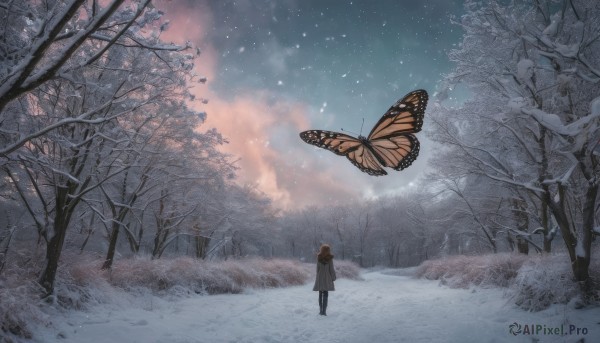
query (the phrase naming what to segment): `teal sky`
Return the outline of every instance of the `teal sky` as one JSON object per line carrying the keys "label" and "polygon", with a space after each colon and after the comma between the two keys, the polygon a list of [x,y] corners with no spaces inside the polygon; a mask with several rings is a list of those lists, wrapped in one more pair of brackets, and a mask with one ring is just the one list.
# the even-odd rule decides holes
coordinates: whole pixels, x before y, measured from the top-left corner
{"label": "teal sky", "polygon": [[[460,27],[450,24],[450,16],[460,16],[462,12],[462,1],[435,0],[431,1],[400,1],[396,0],[362,1],[260,1],[211,1],[209,5],[215,16],[215,22],[209,37],[217,49],[222,52],[218,78],[213,87],[224,93],[234,94],[258,87],[269,89],[278,94],[311,103],[318,108],[325,101],[330,111],[349,111],[359,119],[371,110],[386,109],[401,96],[417,87],[433,91],[441,74],[447,72],[451,66],[446,53],[459,42],[461,36]],[[374,112],[374,121],[380,115]]]}

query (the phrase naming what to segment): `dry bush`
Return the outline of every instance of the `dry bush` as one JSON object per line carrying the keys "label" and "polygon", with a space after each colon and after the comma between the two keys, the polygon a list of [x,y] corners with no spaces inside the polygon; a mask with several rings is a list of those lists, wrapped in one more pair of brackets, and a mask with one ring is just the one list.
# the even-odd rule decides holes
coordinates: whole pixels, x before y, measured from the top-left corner
{"label": "dry bush", "polygon": [[[39,323],[46,325],[49,321],[49,317],[39,308],[42,306],[40,298],[41,288],[34,280],[27,280],[20,286],[13,288],[5,288],[4,284],[0,281],[0,339],[5,335],[6,342],[10,342],[9,336],[27,338],[32,338],[32,334],[28,325],[32,322]],[[0,340],[1,343],[5,340]]]}
{"label": "dry bush", "polygon": [[110,283],[115,286],[126,289],[132,289],[138,287],[145,287],[155,291],[164,291],[176,286],[189,289],[190,293],[214,294],[231,293],[240,293],[245,288],[265,288],[282,287],[305,284],[310,276],[309,272],[303,264],[287,260],[267,259],[232,260],[217,262],[207,262],[186,257],[172,259],[152,260],[148,258],[137,258],[117,261],[113,266],[110,276]]}
{"label": "dry bush", "polygon": [[53,295],[44,297],[45,291],[37,282],[39,270],[41,269],[43,258],[27,253],[13,254],[6,268],[0,276],[0,343],[9,342],[13,340],[19,341],[18,337],[23,338],[31,338],[32,335],[28,323],[35,323],[39,325],[50,325],[50,317],[47,313],[48,306],[59,305],[53,308],[58,310],[73,309],[85,309],[92,305],[110,301],[110,286],[105,279],[104,274],[100,269],[101,261],[94,257],[88,255],[65,252],[61,260],[62,264],[58,270]]}
{"label": "dry bush", "polygon": [[225,276],[234,283],[239,286],[239,290],[245,287],[251,287],[251,285],[255,285],[260,283],[260,277],[254,267],[242,266],[238,261],[234,260],[228,260],[230,261],[219,262],[210,266],[214,269],[214,272],[219,273]]}
{"label": "dry bush", "polygon": [[303,264],[295,261],[273,259],[269,260],[255,259],[251,259],[243,263],[256,274],[254,276],[256,285],[257,283],[262,288],[266,288],[290,286],[301,285],[307,282],[310,277],[310,273]]}
{"label": "dry bush", "polygon": [[61,258],[62,263],[57,272],[54,295],[46,300],[55,302],[63,308],[70,309],[85,309],[92,305],[105,303],[111,300],[107,295],[111,287],[106,280],[105,272],[100,269],[104,260],[92,255],[66,251]]}
{"label": "dry bush", "polygon": [[[582,293],[578,283],[574,279],[569,258],[566,254],[557,254],[532,257],[521,268],[511,288],[511,297],[517,305],[526,310],[531,311],[539,311],[547,308],[553,304],[564,304],[574,301],[576,307],[583,306]],[[589,270],[592,280],[600,281],[600,261],[593,259],[590,266]],[[597,299],[600,295],[600,289],[596,283],[596,289],[592,291],[596,294]]]}
{"label": "dry bush", "polygon": [[30,330],[29,323],[39,323],[45,326],[49,321],[48,316],[42,311],[43,303],[40,296],[44,290],[37,282],[37,275],[36,271],[38,266],[33,262],[34,260],[29,254],[17,251],[11,254],[0,277],[0,343],[18,341],[18,338],[32,338],[32,334]]}
{"label": "dry bush", "polygon": [[494,254],[475,256],[463,256],[465,255],[452,256],[442,259],[430,260],[423,262],[416,270],[415,276],[432,280],[440,280],[440,282],[454,288],[467,288],[471,285],[485,287],[507,287],[517,275],[519,269],[527,259],[527,255],[506,253]]}
{"label": "dry bush", "polygon": [[[467,288],[471,286],[492,287],[509,287],[509,297],[520,307],[529,311],[539,311],[547,308],[553,304],[574,302],[576,307],[591,299],[582,300],[582,293],[579,285],[574,280],[569,258],[566,254],[542,255],[529,256],[520,254],[510,254],[506,253],[477,256],[452,256],[444,259],[430,260],[424,262],[417,269],[414,276],[434,280],[440,280],[440,283],[456,288]],[[593,259],[589,271],[595,288],[591,293],[592,302],[600,297],[600,261]]]}
{"label": "dry bush", "polygon": [[[109,282],[113,285],[128,290],[140,287],[144,287],[156,292],[165,291],[177,286],[180,293],[182,287],[188,289],[190,293],[212,294],[233,293],[240,293],[246,288],[266,288],[285,287],[305,284],[310,279],[314,276],[314,269],[312,265],[290,260],[276,259],[263,259],[257,258],[242,260],[232,260],[213,262],[207,262],[186,257],[181,258],[152,260],[148,258],[141,258],[125,259],[115,262],[109,277]],[[337,277],[360,280],[360,268],[352,262],[336,261],[335,265]]]}
{"label": "dry bush", "polygon": [[113,262],[111,270],[107,271],[108,281],[113,285],[128,290],[142,286],[154,290],[158,290],[163,289],[167,279],[164,267],[170,260],[165,260],[158,263],[148,258],[133,258],[131,259],[123,259]]}
{"label": "dry bush", "polygon": [[336,272],[336,276],[339,278],[345,278],[353,280],[362,280],[360,273],[361,271],[359,266],[355,263],[350,261],[340,260],[336,259],[334,264]]}

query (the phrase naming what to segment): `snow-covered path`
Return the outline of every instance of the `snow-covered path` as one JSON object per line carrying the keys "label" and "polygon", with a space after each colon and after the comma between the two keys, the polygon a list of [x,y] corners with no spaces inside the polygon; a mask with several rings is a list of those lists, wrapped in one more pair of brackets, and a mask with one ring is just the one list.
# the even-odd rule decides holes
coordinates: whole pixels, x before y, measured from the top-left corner
{"label": "snow-covered path", "polygon": [[56,338],[56,329],[39,331],[37,336],[45,342],[138,342],[142,343],[227,342],[374,342],[532,342],[533,335],[514,335],[509,332],[509,324],[516,323],[522,325],[544,325],[548,328],[564,325],[564,330],[568,330],[570,324],[588,330],[586,335],[573,336],[536,335],[540,342],[573,342],[584,336],[587,342],[600,342],[600,308],[575,310],[567,306],[556,306],[538,313],[529,313],[517,309],[502,296],[502,290],[473,290],[451,289],[439,285],[436,281],[418,280],[403,276],[389,275],[383,272],[363,273],[364,281],[336,280],[336,291],[330,293],[327,318],[318,315],[317,293],[311,291],[311,285],[280,289],[256,290],[237,295],[198,296],[173,302],[159,301],[150,296],[140,308],[124,308],[113,305],[96,306],[92,312],[72,312],[60,329],[60,338]]}

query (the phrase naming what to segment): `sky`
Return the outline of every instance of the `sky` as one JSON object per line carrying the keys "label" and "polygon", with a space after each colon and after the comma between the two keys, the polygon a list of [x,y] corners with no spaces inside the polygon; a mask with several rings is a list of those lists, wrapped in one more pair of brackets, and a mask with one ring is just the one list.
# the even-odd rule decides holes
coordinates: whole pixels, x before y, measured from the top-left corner
{"label": "sky", "polygon": [[[275,206],[282,209],[295,209],[405,193],[417,184],[427,167],[427,158],[434,148],[423,132],[416,134],[421,143],[421,152],[415,163],[403,171],[388,170],[388,176],[376,177],[367,175],[351,164],[346,158],[304,143],[299,137],[299,132],[310,129],[338,131],[342,129],[365,135],[392,104],[412,90],[424,89],[434,96],[439,79],[453,67],[446,54],[460,43],[462,33],[459,26],[450,22],[451,16],[460,17],[464,11],[462,1],[444,0],[409,1],[405,0],[333,0],[329,1],[317,0],[178,0],[157,2],[156,6],[165,11],[165,19],[170,21],[170,28],[163,37],[167,41],[181,42],[190,41],[202,51],[195,70],[209,80],[205,85],[197,85],[193,92],[209,101],[201,108],[209,115],[202,129],[217,128],[229,142],[220,149],[231,156],[238,168],[237,182],[253,184],[272,199]],[[425,111],[424,129],[429,127]]]}

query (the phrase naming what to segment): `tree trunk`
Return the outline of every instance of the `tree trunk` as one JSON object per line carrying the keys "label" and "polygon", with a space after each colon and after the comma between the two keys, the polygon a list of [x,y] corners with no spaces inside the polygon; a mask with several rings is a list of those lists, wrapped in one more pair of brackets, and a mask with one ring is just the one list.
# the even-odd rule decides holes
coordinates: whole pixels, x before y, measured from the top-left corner
{"label": "tree trunk", "polygon": [[[517,229],[519,232],[523,232],[523,234],[527,234],[529,225],[529,220],[528,216],[526,212],[526,204],[525,200],[521,199],[513,198],[513,210],[512,210],[515,221],[517,225]],[[517,236],[517,249],[519,253],[527,255],[529,251],[529,245],[528,241],[521,236]]]}
{"label": "tree trunk", "polygon": [[552,240],[549,235],[550,235],[549,221],[548,214],[548,207],[545,201],[542,200],[541,211],[541,218],[543,229],[543,250],[546,254],[551,252]]}
{"label": "tree trunk", "polygon": [[[550,198],[550,193],[546,191],[546,200],[556,220],[564,240],[570,258],[572,270],[576,281],[582,283],[585,291],[589,290],[590,283],[589,272],[589,267],[591,251],[592,232],[594,221],[594,208],[598,191],[598,184],[592,184],[588,189],[586,193],[583,212],[582,235],[580,243],[575,233],[575,228],[570,228],[570,222],[564,208],[564,204],[553,202]],[[561,200],[563,195],[559,184],[559,193]]]}
{"label": "tree trunk", "polygon": [[47,295],[53,294],[54,289],[54,283],[59,262],[67,230],[73,209],[73,207],[69,207],[69,201],[68,197],[69,191],[69,186],[57,186],[56,195],[56,209],[53,228],[54,233],[47,243],[46,259],[44,269],[39,279],[39,283],[44,287]]}
{"label": "tree trunk", "polygon": [[119,232],[120,224],[116,222],[113,222],[112,228],[110,236],[109,246],[104,264],[103,263],[102,269],[110,269],[112,266],[113,261],[116,248],[117,240]]}
{"label": "tree trunk", "polygon": [[591,257],[591,246],[594,226],[595,206],[596,200],[598,193],[598,183],[594,183],[587,189],[583,211],[583,217],[581,242],[578,242],[575,250],[576,258],[573,264],[573,270],[577,281],[582,283],[583,290],[587,293],[591,290],[591,281],[589,275],[589,268]]}
{"label": "tree trunk", "polygon": [[528,241],[519,237],[517,240],[517,249],[519,253],[523,254],[528,255],[529,250],[529,246]]}
{"label": "tree trunk", "polygon": [[164,211],[165,207],[164,200],[167,194],[165,190],[162,190],[161,193],[162,197],[159,202],[159,208],[157,213],[155,213],[156,227],[157,231],[154,238],[154,246],[152,252],[152,259],[160,258],[160,256],[162,253],[164,243],[165,243],[169,233],[169,229],[167,227],[169,219],[164,219],[165,216]]}
{"label": "tree trunk", "polygon": [[[137,223],[133,223],[133,224],[130,222],[126,225],[131,228],[131,232],[125,231],[126,235],[130,248],[131,251],[136,255],[139,251],[140,246],[142,241],[143,231],[142,226]],[[133,236],[133,232],[136,232],[136,228],[139,228],[137,238]]]}
{"label": "tree trunk", "polygon": [[201,259],[205,259],[207,257],[208,247],[210,242],[210,238],[202,236],[196,236],[195,239],[196,253],[196,257]]}
{"label": "tree trunk", "polygon": [[154,242],[154,246],[152,252],[152,259],[159,259],[163,252],[166,247],[164,246],[168,236],[168,229],[164,227],[160,227],[156,229],[159,230],[155,235]]}

